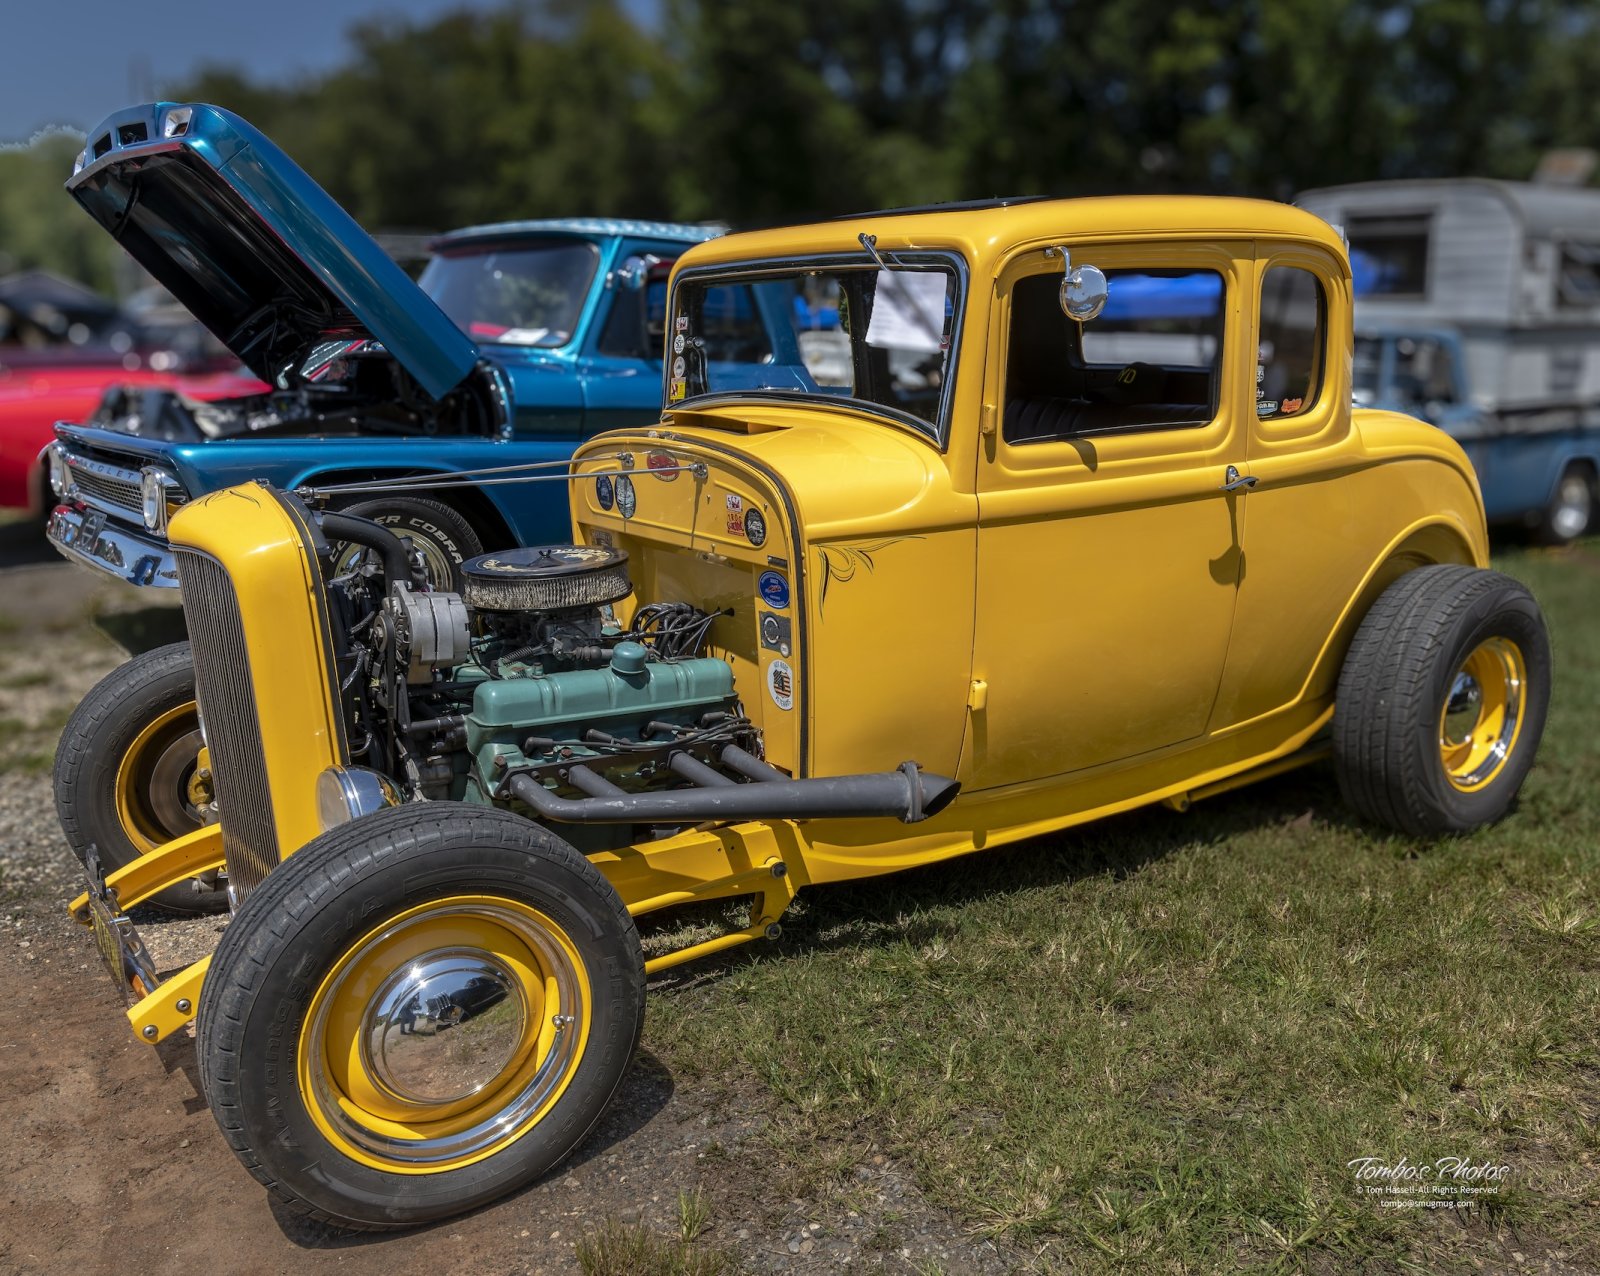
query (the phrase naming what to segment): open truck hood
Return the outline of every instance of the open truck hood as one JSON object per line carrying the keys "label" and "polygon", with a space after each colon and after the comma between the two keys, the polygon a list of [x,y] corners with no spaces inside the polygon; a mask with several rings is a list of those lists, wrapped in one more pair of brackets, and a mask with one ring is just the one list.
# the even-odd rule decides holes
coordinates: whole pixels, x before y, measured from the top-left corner
{"label": "open truck hood", "polygon": [[204,104],[154,103],[115,112],[92,131],[66,188],[84,209],[261,379],[275,384],[301,367],[318,343],[374,338],[436,399],[466,378],[479,357],[475,346],[332,198],[265,136],[230,111]]}

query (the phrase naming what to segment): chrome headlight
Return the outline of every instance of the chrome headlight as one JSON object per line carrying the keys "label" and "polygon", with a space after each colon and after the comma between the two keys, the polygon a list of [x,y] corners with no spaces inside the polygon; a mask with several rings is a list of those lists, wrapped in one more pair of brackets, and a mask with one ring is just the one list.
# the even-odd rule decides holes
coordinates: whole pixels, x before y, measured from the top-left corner
{"label": "chrome headlight", "polygon": [[140,483],[143,521],[147,529],[153,532],[164,533],[167,525],[169,499],[180,489],[177,481],[161,470],[146,468],[141,471]]}
{"label": "chrome headlight", "polygon": [[66,499],[72,488],[72,482],[61,447],[59,443],[52,443],[45,448],[46,461],[50,486],[53,493],[59,501]]}
{"label": "chrome headlight", "polygon": [[333,766],[322,771],[317,778],[316,791],[319,820],[324,832],[387,807],[400,805],[402,800],[399,791],[388,777],[368,768]]}

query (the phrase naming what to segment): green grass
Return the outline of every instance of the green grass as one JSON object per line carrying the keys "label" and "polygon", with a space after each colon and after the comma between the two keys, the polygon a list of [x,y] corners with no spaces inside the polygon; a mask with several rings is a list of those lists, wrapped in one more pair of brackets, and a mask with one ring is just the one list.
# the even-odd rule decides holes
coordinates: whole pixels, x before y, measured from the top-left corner
{"label": "green grass", "polygon": [[[1557,1249],[1579,1264],[1600,1261],[1594,1205],[1600,1194],[1600,543],[1559,553],[1509,552],[1499,566],[1531,585],[1549,615],[1556,653],[1555,694],[1539,763],[1509,819],[1464,839],[1428,844],[1361,826],[1343,811],[1329,770],[1315,768],[1202,804],[1183,817],[1158,809],[896,878],[807,894],[776,949],[726,963],[721,977],[652,998],[646,1043],[678,1075],[716,1086],[754,1075],[779,1102],[763,1160],[773,1193],[848,1201],[852,1168],[870,1146],[892,1155],[933,1205],[952,1211],[972,1232],[1015,1244],[1047,1270],[1122,1268],[1139,1271],[1468,1269],[1469,1255]],[[1508,1184],[1469,1214],[1386,1208],[1359,1192],[1348,1162],[1363,1155],[1422,1164],[1447,1155],[1511,1166]]]}
{"label": "green grass", "polygon": [[722,1249],[701,1247],[684,1240],[663,1238],[637,1226],[610,1221],[579,1239],[574,1249],[582,1276],[738,1276],[746,1270],[731,1254]]}

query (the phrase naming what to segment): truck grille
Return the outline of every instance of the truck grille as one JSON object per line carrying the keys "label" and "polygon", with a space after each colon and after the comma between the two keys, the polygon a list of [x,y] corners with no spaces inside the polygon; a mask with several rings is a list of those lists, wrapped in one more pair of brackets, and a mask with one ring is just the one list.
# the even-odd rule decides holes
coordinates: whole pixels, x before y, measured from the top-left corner
{"label": "truck grille", "polygon": [[237,905],[279,864],[279,845],[245,639],[236,593],[226,569],[209,555],[181,548],[175,552],[186,620],[194,655],[197,699],[209,749],[229,883]]}
{"label": "truck grille", "polygon": [[74,486],[83,498],[110,511],[129,513],[137,520],[142,518],[142,501],[139,472],[67,453],[65,458]]}

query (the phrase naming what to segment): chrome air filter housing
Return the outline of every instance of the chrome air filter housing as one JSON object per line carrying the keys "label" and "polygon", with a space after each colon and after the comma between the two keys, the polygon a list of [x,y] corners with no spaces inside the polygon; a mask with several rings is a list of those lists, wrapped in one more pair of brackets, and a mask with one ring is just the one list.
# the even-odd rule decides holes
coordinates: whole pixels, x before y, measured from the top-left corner
{"label": "chrome air filter housing", "polygon": [[476,557],[462,563],[462,597],[471,609],[493,611],[548,612],[595,608],[622,600],[631,592],[626,553],[610,547],[561,545],[510,549]]}

